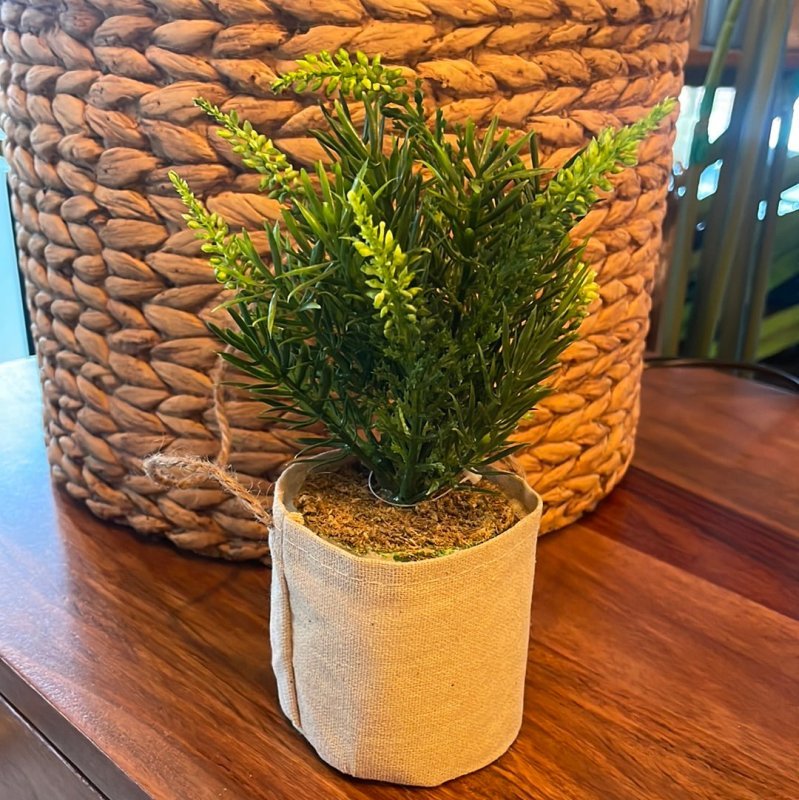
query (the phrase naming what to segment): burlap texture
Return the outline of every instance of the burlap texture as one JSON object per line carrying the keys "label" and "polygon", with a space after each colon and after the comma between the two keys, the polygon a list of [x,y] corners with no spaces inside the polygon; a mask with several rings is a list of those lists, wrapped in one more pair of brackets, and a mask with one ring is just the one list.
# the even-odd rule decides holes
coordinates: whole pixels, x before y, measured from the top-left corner
{"label": "burlap texture", "polygon": [[282,710],[328,764],[356,777],[429,787],[483,767],[502,755],[515,739],[521,726],[536,543],[542,508],[541,499],[514,475],[495,479],[505,493],[522,503],[530,513],[505,533],[478,546],[435,559],[406,563],[355,555],[319,537],[304,526],[292,502],[312,464],[292,465],[277,482],[274,503],[274,525],[269,537],[273,563],[270,630],[274,667]]}

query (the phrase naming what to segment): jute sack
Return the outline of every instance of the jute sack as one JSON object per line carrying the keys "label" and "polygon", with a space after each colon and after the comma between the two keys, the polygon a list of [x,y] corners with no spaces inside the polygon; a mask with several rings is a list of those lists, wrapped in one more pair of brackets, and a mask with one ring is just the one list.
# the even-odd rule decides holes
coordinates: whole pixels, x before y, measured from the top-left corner
{"label": "jute sack", "polygon": [[276,484],[269,542],[272,555],[270,638],[281,709],[327,764],[356,777],[430,787],[486,766],[504,753],[515,740],[521,726],[537,533],[541,517],[542,501],[519,477],[508,475],[493,479],[505,494],[522,505],[528,514],[506,532],[477,546],[437,558],[412,562],[360,557],[320,537],[307,528],[292,502],[314,465],[306,462],[290,466]]}

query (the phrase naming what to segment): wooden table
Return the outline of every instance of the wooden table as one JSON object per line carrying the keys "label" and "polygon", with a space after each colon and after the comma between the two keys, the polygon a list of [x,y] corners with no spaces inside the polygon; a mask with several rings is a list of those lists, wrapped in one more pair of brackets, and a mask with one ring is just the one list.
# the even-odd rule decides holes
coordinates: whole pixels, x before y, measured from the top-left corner
{"label": "wooden table", "polygon": [[348,779],[320,762],[279,712],[269,665],[267,568],[205,561],[100,522],[50,486],[41,438],[36,377],[31,362],[0,367],[0,798],[6,800],[83,800],[89,798],[178,800],[312,798],[507,798],[627,800],[771,800],[799,798],[799,543],[799,397],[709,371],[659,370],[646,373],[643,417],[635,465],[612,497],[584,521],[541,541],[534,605],[525,722],[517,744],[493,766],[434,790],[418,790]]}

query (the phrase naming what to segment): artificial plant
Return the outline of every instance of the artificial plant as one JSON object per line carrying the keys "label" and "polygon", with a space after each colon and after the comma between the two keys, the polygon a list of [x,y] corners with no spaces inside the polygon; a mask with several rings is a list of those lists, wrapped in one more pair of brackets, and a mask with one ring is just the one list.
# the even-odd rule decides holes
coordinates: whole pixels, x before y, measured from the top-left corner
{"label": "artificial plant", "polygon": [[382,496],[395,503],[415,503],[457,483],[465,470],[480,472],[517,449],[509,440],[520,419],[550,390],[545,384],[598,292],[592,270],[580,261],[582,244],[570,241],[569,231],[597,199],[596,189],[609,190],[608,175],[636,163],[637,145],[673,108],[667,101],[632,126],[602,133],[552,176],[539,166],[535,132],[515,137],[495,120],[481,133],[472,121],[450,129],[441,109],[429,120],[420,84],[407,88],[401,70],[384,66],[379,58],[343,52],[309,55],[274,83],[274,91],[325,91],[321,104],[327,128],[312,132],[330,159],[309,171],[295,168],[284,153],[249,124],[201,99],[196,102],[216,121],[245,166],[263,174],[262,188],[283,203],[281,222],[266,225],[270,253],[260,253],[246,232],[234,233],[220,216],[208,211],[178,174],[171,177],[220,282],[234,293],[227,306],[237,328],[213,330],[233,351],[224,357],[257,382],[249,387],[277,416],[292,412],[297,428],[322,423],[328,435],[307,440],[309,448],[330,447],[352,455],[371,473]]}

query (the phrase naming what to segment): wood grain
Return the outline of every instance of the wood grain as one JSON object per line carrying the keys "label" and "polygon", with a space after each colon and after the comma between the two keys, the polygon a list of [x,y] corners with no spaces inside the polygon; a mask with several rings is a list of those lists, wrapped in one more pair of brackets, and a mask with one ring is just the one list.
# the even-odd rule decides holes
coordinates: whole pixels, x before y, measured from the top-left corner
{"label": "wood grain", "polygon": [[[367,798],[512,798],[544,800],[720,800],[794,800],[799,794],[799,635],[795,538],[799,509],[786,500],[748,490],[737,466],[720,465],[718,453],[734,454],[742,419],[754,407],[758,420],[799,411],[798,399],[756,386],[740,387],[711,374],[663,372],[646,376],[646,394],[660,399],[645,406],[636,467],[608,501],[581,523],[541,540],[536,586],[524,727],[517,742],[495,765],[434,790],[415,790],[350,779],[325,766],[279,712],[269,664],[268,627],[269,570],[202,560],[104,524],[50,488],[41,438],[35,372],[30,363],[0,367],[0,499],[0,692],[111,800]],[[787,460],[795,445],[773,432],[746,442],[758,481],[784,498],[793,485]],[[679,397],[696,380],[690,416]],[[740,496],[731,501],[723,495],[724,483]],[[694,443],[681,455],[679,442]],[[680,437],[665,435],[680,426]]]}
{"label": "wood grain", "polygon": [[682,490],[634,466],[624,483],[607,501],[608,508],[592,517],[592,529],[702,579],[735,592],[769,608],[796,619],[799,612],[799,539],[783,535],[760,522],[715,505],[700,495]]}
{"label": "wood grain", "polygon": [[644,411],[638,430],[635,465],[682,488],[700,493],[715,503],[759,520],[787,534],[799,535],[799,403],[796,394],[715,371],[683,368],[648,369],[643,386],[642,405]]}

